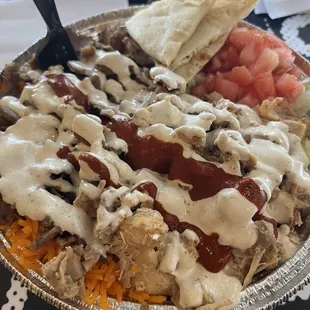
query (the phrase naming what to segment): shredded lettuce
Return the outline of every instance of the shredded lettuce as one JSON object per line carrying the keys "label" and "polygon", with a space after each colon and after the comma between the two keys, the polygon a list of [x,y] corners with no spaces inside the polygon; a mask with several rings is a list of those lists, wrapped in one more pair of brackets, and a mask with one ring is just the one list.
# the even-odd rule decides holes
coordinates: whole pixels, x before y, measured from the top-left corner
{"label": "shredded lettuce", "polygon": [[305,92],[302,93],[292,105],[293,108],[297,115],[300,116],[304,115],[308,113],[310,109],[310,82],[306,88]]}
{"label": "shredded lettuce", "polygon": [[302,80],[302,84],[306,87],[305,88],[306,91],[310,91],[310,79],[308,78],[307,80],[306,78],[303,82]]}

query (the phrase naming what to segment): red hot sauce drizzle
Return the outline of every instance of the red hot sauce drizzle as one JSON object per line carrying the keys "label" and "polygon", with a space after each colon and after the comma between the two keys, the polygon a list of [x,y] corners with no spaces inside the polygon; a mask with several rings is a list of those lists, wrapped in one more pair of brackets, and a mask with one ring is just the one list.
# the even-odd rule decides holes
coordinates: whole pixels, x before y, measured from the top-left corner
{"label": "red hot sauce drizzle", "polygon": [[77,159],[76,158],[73,154],[71,154],[70,150],[66,145],[61,146],[61,147],[56,154],[57,154],[58,158],[63,159],[65,159],[72,164],[75,169],[75,170],[79,171],[80,170],[80,166]]}
{"label": "red hot sauce drizzle", "polygon": [[109,170],[99,159],[92,155],[87,153],[82,153],[79,157],[79,161],[84,161],[89,167],[92,171],[99,175],[100,179],[100,180],[104,180],[106,181],[106,185],[109,186],[117,187],[111,179]]}
{"label": "red hot sauce drizzle", "polygon": [[[229,261],[231,257],[231,247],[227,246],[220,245],[218,242],[218,235],[214,234],[210,236],[205,234],[202,230],[195,226],[186,222],[180,222],[177,216],[169,213],[164,209],[160,202],[155,201],[154,206],[155,210],[161,213],[165,222],[169,228],[170,231],[177,231],[182,234],[187,228],[195,232],[199,238],[200,241],[197,247],[197,250],[199,254],[199,258],[198,260],[208,271],[216,273],[223,269]],[[146,193],[155,200],[157,193],[157,188],[155,184],[149,181],[145,181],[138,185],[135,189],[141,192],[145,192]]]}
{"label": "red hot sauce drizzle", "polygon": [[222,169],[211,163],[183,157],[183,147],[177,143],[170,143],[159,140],[153,136],[146,136],[140,137],[137,132],[138,128],[134,123],[113,119],[105,125],[116,133],[117,137],[126,141],[128,145],[128,152],[123,159],[135,170],[146,168],[159,173],[168,175],[169,180],[179,180],[184,183],[192,185],[192,189],[189,192],[191,199],[195,201],[211,197],[215,195],[224,188],[236,188],[243,196],[256,205],[260,212],[267,200],[266,193],[251,179],[233,175],[227,173]]}
{"label": "red hot sauce drizzle", "polygon": [[146,181],[141,183],[133,190],[136,190],[142,193],[146,193],[147,194],[155,200],[157,193],[157,188],[155,184],[152,182],[150,181]]}
{"label": "red hot sauce drizzle", "polygon": [[261,214],[258,213],[258,212],[254,215],[253,220],[256,221],[260,221],[262,220],[271,224],[272,224],[273,228],[274,235],[277,240],[278,236],[277,223],[274,219],[270,218],[267,217]]}
{"label": "red hot sauce drizzle", "polygon": [[66,96],[65,102],[67,105],[70,101],[75,100],[76,104],[84,108],[86,112],[90,112],[90,105],[88,96],[83,93],[80,89],[73,84],[69,78],[68,78],[63,74],[50,74],[45,77],[49,79],[49,83],[52,87],[58,97],[62,97]]}
{"label": "red hot sauce drizzle", "polygon": [[[267,201],[267,194],[251,179],[233,175],[227,173],[222,169],[208,162],[199,161],[192,158],[185,158],[183,155],[183,148],[180,144],[163,142],[152,136],[146,136],[140,137],[137,132],[138,128],[134,123],[118,119],[110,119],[102,118],[102,122],[109,128],[116,133],[117,137],[127,142],[128,148],[128,152],[123,159],[135,170],[146,168],[162,174],[167,174],[170,180],[178,180],[193,186],[189,193],[192,200],[196,201],[214,196],[223,189],[228,188],[235,188],[247,199],[257,207],[257,216],[252,219],[262,220],[258,215]],[[191,229],[198,235],[200,242],[197,247],[199,254],[199,261],[209,272],[218,272],[223,269],[231,257],[231,248],[218,244],[218,235],[207,236],[197,227],[191,224],[184,222],[180,222],[176,216],[168,213],[160,203],[155,200],[155,209],[161,213],[170,230],[176,230],[181,233],[186,229]],[[136,187],[137,190],[149,192],[149,195],[155,199],[157,190],[156,186],[150,181]],[[268,220],[275,227],[276,223]]]}
{"label": "red hot sauce drizzle", "polygon": [[187,229],[194,231],[197,235],[199,239],[199,243],[197,246],[197,250],[199,255],[198,262],[207,270],[211,272],[216,273],[222,270],[226,265],[229,261],[231,257],[231,247],[219,244],[217,234],[207,235],[200,229],[196,226],[186,222],[180,222],[178,217],[165,211],[165,210],[160,203],[156,201],[155,204],[155,209],[160,212],[163,217],[165,222],[168,226],[170,231],[179,231],[177,232],[182,233]]}
{"label": "red hot sauce drizzle", "polygon": [[[126,141],[128,147],[128,151],[123,160],[128,163],[133,170],[146,168],[159,173],[168,175],[169,180],[177,180],[192,185],[192,189],[189,192],[191,199],[195,201],[211,197],[215,195],[224,188],[235,188],[247,199],[251,202],[256,205],[259,214],[267,200],[266,193],[260,189],[258,185],[251,179],[228,174],[222,169],[208,162],[199,161],[192,158],[183,158],[183,148],[180,144],[174,143],[169,143],[159,140],[153,136],[146,136],[140,137],[137,132],[138,128],[134,123],[119,119],[109,119],[101,117],[102,123],[116,133],[117,137]],[[147,182],[135,188],[138,190],[148,192],[150,196],[154,198],[155,202],[155,209],[161,213],[170,230],[176,230],[181,233],[187,229],[191,229],[198,235],[200,242],[197,247],[199,254],[199,261],[209,272],[218,272],[223,269],[230,259],[231,255],[231,248],[219,244],[217,235],[206,236],[197,226],[184,222],[180,222],[176,216],[167,212],[160,203],[155,200],[156,196],[157,190],[156,186],[151,182]],[[57,95],[61,97],[69,94],[80,105],[87,111],[89,110],[89,104],[87,96],[78,90],[77,92],[73,83],[63,75],[49,75],[48,78],[53,79],[52,85]],[[99,174],[100,178],[106,180],[108,185],[114,185],[111,180],[109,171],[105,165],[99,160],[89,154],[85,153],[79,156],[79,160],[85,161],[93,171]]]}

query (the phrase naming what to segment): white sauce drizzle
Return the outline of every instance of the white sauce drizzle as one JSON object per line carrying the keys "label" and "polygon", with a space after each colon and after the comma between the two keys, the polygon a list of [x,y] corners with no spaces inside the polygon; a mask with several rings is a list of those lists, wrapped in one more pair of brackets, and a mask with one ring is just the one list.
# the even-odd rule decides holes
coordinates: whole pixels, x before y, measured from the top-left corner
{"label": "white sauce drizzle", "polygon": [[200,228],[205,234],[210,235],[216,232],[219,236],[219,242],[224,245],[228,245],[241,249],[246,249],[252,246],[256,242],[257,236],[256,227],[252,219],[257,210],[256,206],[251,203],[235,189],[224,189],[214,196],[209,198],[203,199],[195,202],[191,200],[188,192],[179,186],[178,182],[172,182],[168,180],[160,181],[151,173],[143,169],[138,176],[139,181],[151,180],[158,188],[157,200],[162,204],[167,212],[177,216],[181,222],[187,222]]}
{"label": "white sauce drizzle", "polygon": [[[89,243],[92,243],[93,229],[93,225],[92,221],[82,210],[75,208],[57,196],[51,194],[44,189],[45,186],[54,186],[60,188],[64,191],[68,191],[72,190],[72,185],[66,181],[58,179],[53,181],[50,177],[50,173],[59,174],[63,172],[70,173],[72,169],[71,164],[56,157],[56,152],[59,148],[57,144],[48,139],[43,145],[37,145],[36,142],[23,140],[11,134],[0,134],[0,169],[1,173],[0,184],[0,191],[4,201],[16,207],[17,210],[20,215],[27,216],[34,220],[42,221],[47,217],[52,219],[55,226],[59,226],[63,230],[79,236]],[[39,131],[39,127],[34,129]]]}
{"label": "white sauce drizzle", "polygon": [[[42,78],[37,84],[26,86],[19,101],[11,96],[0,99],[0,105],[9,108],[23,118],[4,132],[0,132],[0,192],[4,201],[16,207],[18,213],[40,221],[47,217],[63,230],[79,236],[91,244],[94,239],[94,222],[84,211],[69,204],[47,191],[48,187],[54,187],[64,192],[75,192],[84,191],[97,200],[101,192],[86,181],[100,181],[99,175],[92,171],[86,162],[80,159],[80,173],[76,172],[68,161],[58,158],[56,154],[62,144],[67,145],[77,159],[83,151],[101,161],[108,169],[112,180],[115,184],[132,186],[143,181],[152,181],[158,188],[157,200],[163,205],[166,211],[198,227],[206,234],[218,233],[221,244],[245,250],[254,245],[257,238],[256,227],[251,219],[258,209],[235,189],[224,189],[212,197],[193,202],[188,193],[191,185],[168,181],[165,177],[144,169],[134,172],[114,151],[128,151],[128,145],[105,128],[98,117],[83,114],[74,102],[65,105],[64,99],[56,96],[47,79]],[[111,94],[120,105],[122,111],[132,115],[135,123],[141,127],[138,131],[139,136],[152,135],[163,141],[182,144],[183,156],[201,161],[207,161],[194,151],[193,147],[216,146],[223,152],[235,156],[231,162],[213,164],[239,176],[241,168],[234,163],[256,158],[256,167],[246,176],[253,179],[267,194],[269,201],[274,190],[282,181],[284,176],[310,193],[310,178],[307,168],[309,162],[302,148],[300,139],[289,131],[288,126],[281,122],[270,122],[265,125],[255,112],[247,107],[234,104],[226,100],[220,100],[216,106],[185,94],[182,98],[169,94],[159,94],[157,98],[140,106],[150,93],[136,95],[145,90],[145,86],[131,79],[131,74],[139,75],[141,71],[133,61],[117,52],[102,52],[85,64],[77,62],[72,64],[84,70],[86,75],[99,77],[101,90],[95,89],[88,77],[82,81],[72,74],[64,74],[89,98],[91,103],[98,105],[103,109],[102,113],[118,113],[122,117],[130,118],[127,114],[118,112],[115,105],[109,102],[106,93]],[[211,299],[215,302],[227,299],[233,304],[238,300],[241,284],[236,278],[230,277],[223,272],[215,274],[208,272],[187,253],[182,238],[188,236],[195,240],[192,232],[188,231],[182,237],[176,232],[167,234],[165,254],[160,265],[161,270],[173,274],[180,288],[180,304],[184,307],[197,307]],[[147,195],[136,192],[126,194],[122,199],[122,206],[115,213],[100,207],[98,214],[96,231],[110,227],[115,230],[123,219],[132,215],[131,207],[148,199]],[[168,88],[181,90],[185,87],[182,80],[164,68],[155,67],[150,72],[155,82],[165,83]],[[95,65],[104,66],[117,75],[118,81],[110,79],[96,69]],[[73,185],[66,180],[50,178],[51,174],[68,173],[73,180]],[[63,73],[63,68],[59,66],[50,69],[45,75],[52,73]],[[283,226],[279,242],[284,242],[288,236]],[[273,214],[279,221],[286,222],[281,215]],[[213,124],[219,128],[206,134]],[[105,150],[103,144],[114,150]],[[77,134],[86,141],[79,141]],[[27,101],[32,106],[25,106]]]}
{"label": "white sauce drizzle", "polygon": [[187,84],[184,78],[178,75],[170,70],[166,67],[160,66],[156,67],[153,67],[150,71],[150,75],[151,77],[154,81],[155,84],[160,83],[164,84],[169,91],[174,90],[178,90],[182,93],[184,93],[186,89]]}
{"label": "white sauce drizzle", "polygon": [[242,286],[239,280],[233,277],[228,276],[222,271],[215,273],[211,273],[204,269],[200,264],[196,262],[196,258],[188,251],[180,234],[176,232],[168,233],[165,242],[165,254],[160,263],[160,270],[167,273],[174,275],[179,286],[180,290],[180,296],[179,303],[184,308],[197,307],[208,302],[214,303],[225,300],[229,301],[230,308],[239,301],[239,297]]}

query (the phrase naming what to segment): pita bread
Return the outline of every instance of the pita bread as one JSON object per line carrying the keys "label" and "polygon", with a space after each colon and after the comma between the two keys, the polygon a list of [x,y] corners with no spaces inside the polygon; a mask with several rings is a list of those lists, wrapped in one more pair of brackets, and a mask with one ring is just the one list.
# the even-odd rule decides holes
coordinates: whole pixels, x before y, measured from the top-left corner
{"label": "pita bread", "polygon": [[210,46],[205,47],[201,53],[194,54],[193,56],[187,64],[182,65],[174,70],[176,74],[180,75],[182,77],[188,82],[194,78],[198,72],[202,69],[221,48],[224,44],[229,34],[230,33],[225,33],[225,34],[221,36],[214,42],[209,45]]}
{"label": "pita bread", "polygon": [[184,78],[188,82],[193,78],[223,45],[234,25],[247,16],[254,8],[259,0],[162,0],[152,5],[148,8],[141,11],[129,20],[126,25],[128,32],[146,53],[162,64],[169,67]]}
{"label": "pita bread", "polygon": [[164,65],[170,66],[173,61],[176,57],[184,43],[188,41],[195,31],[199,24],[214,4],[215,0],[162,0],[153,4],[149,7],[139,12],[135,15],[126,23],[126,27],[130,35],[140,46],[146,53]]}
{"label": "pita bread", "polygon": [[257,3],[257,0],[217,0],[210,12],[206,15],[189,40],[183,45],[171,66],[174,71],[183,77],[186,81],[190,81],[223,45],[225,41],[223,38],[227,38],[228,34],[237,23],[248,15],[254,8]]}

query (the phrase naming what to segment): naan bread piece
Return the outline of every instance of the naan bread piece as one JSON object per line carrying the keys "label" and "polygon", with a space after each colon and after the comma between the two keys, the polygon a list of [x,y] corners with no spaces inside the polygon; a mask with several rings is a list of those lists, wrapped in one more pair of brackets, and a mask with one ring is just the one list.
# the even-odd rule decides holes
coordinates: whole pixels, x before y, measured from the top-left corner
{"label": "naan bread piece", "polygon": [[228,34],[237,23],[249,15],[256,5],[258,1],[256,0],[217,0],[211,10],[203,19],[190,39],[183,45],[171,66],[177,74],[181,75],[186,81],[190,81],[223,45],[225,41],[223,38],[228,36]]}
{"label": "naan bread piece", "polygon": [[215,0],[162,0],[153,4],[149,7],[139,12],[135,15],[126,23],[126,27],[130,35],[140,46],[146,53],[164,65],[169,66],[175,59],[183,44],[188,41],[195,31],[201,21],[213,6]]}

